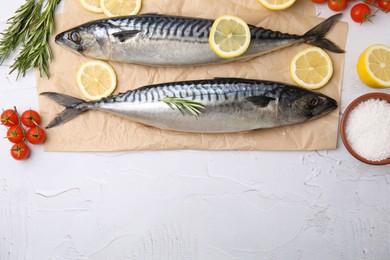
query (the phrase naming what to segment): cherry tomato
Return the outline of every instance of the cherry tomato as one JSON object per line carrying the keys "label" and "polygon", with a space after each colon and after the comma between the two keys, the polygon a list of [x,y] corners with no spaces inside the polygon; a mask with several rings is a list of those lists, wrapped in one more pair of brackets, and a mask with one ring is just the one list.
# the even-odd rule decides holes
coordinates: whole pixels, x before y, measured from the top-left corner
{"label": "cherry tomato", "polygon": [[390,1],[388,0],[378,0],[378,4],[377,2],[379,8],[383,11],[387,13],[390,12]]}
{"label": "cherry tomato", "polygon": [[38,112],[35,111],[30,109],[23,112],[21,116],[21,120],[24,126],[25,125],[27,127],[31,127],[39,125],[41,121],[41,118]]}
{"label": "cherry tomato", "polygon": [[327,0],[311,0],[313,3],[320,4],[327,2]]}
{"label": "cherry tomato", "polygon": [[29,128],[26,135],[28,141],[32,144],[40,144],[44,142],[46,138],[46,135],[43,129],[37,126],[35,126],[30,128]]}
{"label": "cherry tomato", "polygon": [[15,126],[19,124],[19,117],[17,112],[16,109],[10,109],[3,111],[3,113],[1,115],[1,124],[5,125],[6,126]]}
{"label": "cherry tomato", "polygon": [[340,11],[346,8],[346,4],[347,4],[346,0],[328,0],[328,6],[331,10],[336,11]]}
{"label": "cherry tomato", "polygon": [[7,133],[7,137],[10,142],[15,143],[20,143],[25,139],[25,135],[24,130],[21,126],[17,125],[18,126],[12,126],[8,129]]}
{"label": "cherry tomato", "polygon": [[12,146],[11,151],[11,155],[14,159],[18,160],[22,160],[26,159],[29,155],[30,154],[30,150],[28,146],[24,143],[20,143]]}
{"label": "cherry tomato", "polygon": [[371,11],[368,5],[363,3],[361,3],[352,7],[350,13],[352,20],[358,23],[362,23],[370,19]]}

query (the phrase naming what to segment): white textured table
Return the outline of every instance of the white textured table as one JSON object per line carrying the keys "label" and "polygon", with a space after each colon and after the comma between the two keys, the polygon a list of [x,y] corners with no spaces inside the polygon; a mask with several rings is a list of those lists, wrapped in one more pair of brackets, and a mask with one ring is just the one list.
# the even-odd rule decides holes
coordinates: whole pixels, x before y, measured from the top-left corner
{"label": "white textured table", "polygon": [[[340,141],[338,150],[305,152],[234,152],[179,151],[104,153],[45,153],[41,146],[33,147],[31,158],[24,162],[13,161],[9,155],[10,144],[5,140],[0,140],[0,260],[90,259],[94,260],[157,259],[167,260],[272,259],[282,260],[289,259],[390,259],[390,166],[375,167],[364,165],[349,155]],[[373,91],[360,83],[354,70],[358,55],[370,44],[379,43],[390,45],[390,14],[375,17],[374,22],[361,25],[352,23],[346,11],[343,20],[350,22],[342,99],[342,112],[356,96]],[[0,68],[0,107],[7,108],[15,105],[21,110],[39,107],[33,73],[16,82],[15,75],[8,75],[10,59]],[[0,29],[4,29],[6,20],[23,1],[5,1],[0,11]],[[322,6],[317,10],[321,17],[328,17],[333,13]],[[5,128],[1,126],[0,135],[5,136]],[[389,89],[381,91],[390,93]]]}

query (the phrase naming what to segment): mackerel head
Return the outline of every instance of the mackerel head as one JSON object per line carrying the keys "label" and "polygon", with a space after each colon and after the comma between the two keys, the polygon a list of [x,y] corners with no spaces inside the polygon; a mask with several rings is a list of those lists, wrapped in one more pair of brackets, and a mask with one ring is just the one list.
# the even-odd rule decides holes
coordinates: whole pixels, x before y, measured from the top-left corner
{"label": "mackerel head", "polygon": [[76,27],[65,32],[59,34],[55,37],[55,41],[57,44],[78,54],[89,57],[108,60],[110,58],[111,46],[110,42],[108,39],[108,31],[111,27],[109,23],[103,22],[90,22],[77,27]]}
{"label": "mackerel head", "polygon": [[55,39],[56,43],[67,49],[87,57],[122,62],[158,66],[178,66],[226,63],[235,60],[248,59],[304,42],[313,45],[335,52],[344,52],[340,48],[325,38],[325,35],[339,18],[340,14],[334,15],[313,28],[303,35],[288,34],[250,25],[251,41],[247,51],[238,58],[230,59],[221,58],[213,52],[209,45],[209,34],[214,20],[198,18],[152,14],[145,14],[135,16],[117,17],[93,21],[68,30],[57,35]]}

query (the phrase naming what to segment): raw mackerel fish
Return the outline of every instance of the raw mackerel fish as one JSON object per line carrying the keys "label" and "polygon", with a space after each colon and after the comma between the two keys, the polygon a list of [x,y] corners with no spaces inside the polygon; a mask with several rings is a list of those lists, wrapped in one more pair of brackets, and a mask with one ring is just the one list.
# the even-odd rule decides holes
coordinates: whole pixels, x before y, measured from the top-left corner
{"label": "raw mackerel fish", "polygon": [[324,21],[303,35],[288,34],[250,25],[251,37],[251,43],[246,53],[235,59],[223,59],[216,55],[210,47],[208,39],[213,20],[155,14],[142,14],[144,15],[120,17],[92,21],[56,35],[55,40],[57,44],[84,56],[98,59],[154,66],[172,66],[195,65],[225,63],[234,60],[249,59],[303,42],[323,48],[333,52],[340,53],[344,51],[324,37],[341,15],[337,14]]}
{"label": "raw mackerel fish", "polygon": [[[66,108],[59,115],[50,122],[47,128],[55,127],[68,121],[88,110],[99,110],[120,116],[139,123],[163,129],[188,132],[211,133],[219,133],[236,132],[264,128],[268,128],[298,123],[317,118],[330,112],[337,107],[337,102],[333,99],[322,94],[314,92],[295,86],[277,82],[232,78],[218,78],[210,80],[186,81],[146,86],[97,101],[88,102],[63,94],[51,92],[45,92],[40,94],[50,98]],[[199,109],[201,115],[194,115],[190,113],[181,113],[187,109],[180,110],[173,106],[169,106],[164,99],[175,99],[200,103],[205,107]]]}

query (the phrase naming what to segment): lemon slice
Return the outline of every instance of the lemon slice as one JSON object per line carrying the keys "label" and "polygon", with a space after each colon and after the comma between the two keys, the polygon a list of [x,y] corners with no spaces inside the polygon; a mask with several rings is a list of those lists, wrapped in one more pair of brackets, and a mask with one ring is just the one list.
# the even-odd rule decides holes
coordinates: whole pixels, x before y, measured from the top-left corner
{"label": "lemon slice", "polygon": [[305,49],[294,56],[295,57],[291,60],[290,69],[290,74],[295,83],[305,88],[310,89],[317,89],[322,87],[328,83],[333,74],[333,64],[331,59],[327,53],[321,49],[317,47],[310,47]]}
{"label": "lemon slice", "polygon": [[271,10],[284,10],[292,6],[296,1],[297,0],[258,0],[259,3],[264,7]]}
{"label": "lemon slice", "polygon": [[103,13],[102,9],[100,7],[100,0],[80,0],[81,5],[87,10],[94,13]]}
{"label": "lemon slice", "polygon": [[142,0],[100,0],[100,4],[102,9],[104,13],[105,14],[110,17],[117,16],[121,16],[134,15],[138,14],[141,8],[141,6]]}
{"label": "lemon slice", "polygon": [[251,35],[250,32],[249,27],[245,21],[235,16],[228,15],[224,15],[217,18],[212,25],[209,37],[209,43],[212,50],[219,56],[223,58],[232,58],[237,57],[243,54],[248,48],[250,44]]}
{"label": "lemon slice", "polygon": [[113,68],[107,63],[102,61],[95,60],[91,60],[83,63],[78,69],[76,75],[76,81],[79,88],[82,93],[87,99],[92,100],[100,100],[100,99],[108,96],[115,90],[117,82],[116,78],[116,74]]}
{"label": "lemon slice", "polygon": [[390,87],[390,47],[383,45],[379,44],[375,44],[367,48],[360,56],[358,60],[357,67],[357,71],[360,78],[367,86],[377,88],[386,88]]}

